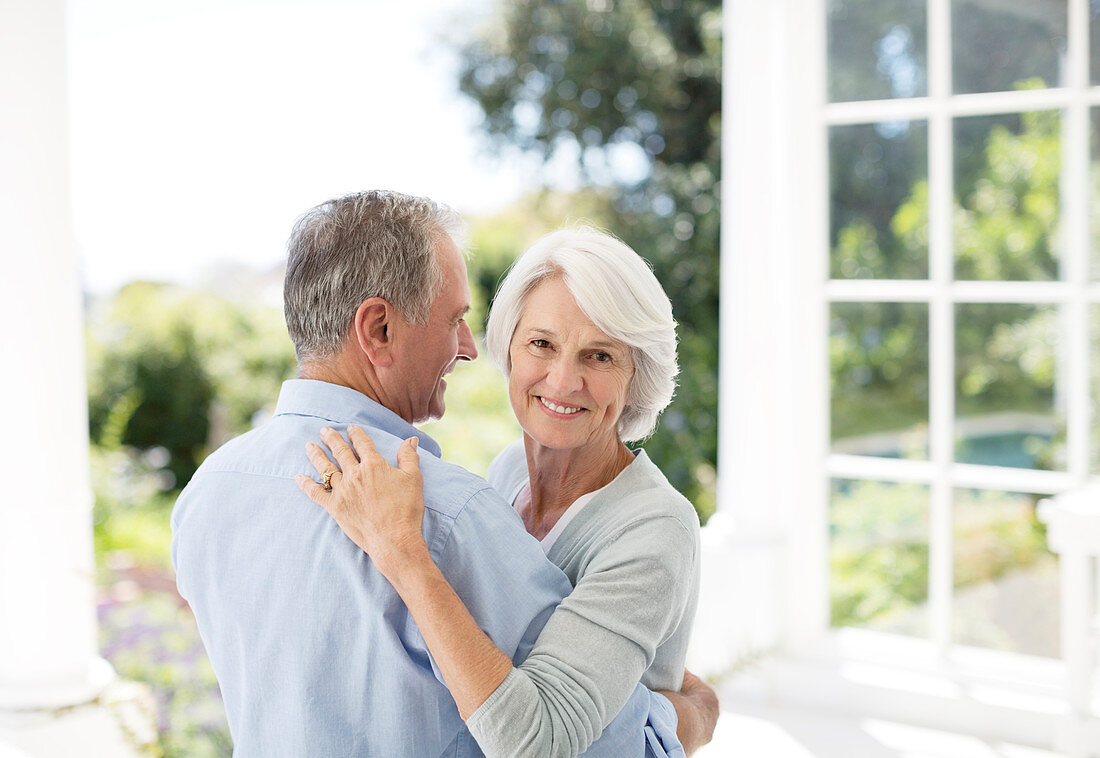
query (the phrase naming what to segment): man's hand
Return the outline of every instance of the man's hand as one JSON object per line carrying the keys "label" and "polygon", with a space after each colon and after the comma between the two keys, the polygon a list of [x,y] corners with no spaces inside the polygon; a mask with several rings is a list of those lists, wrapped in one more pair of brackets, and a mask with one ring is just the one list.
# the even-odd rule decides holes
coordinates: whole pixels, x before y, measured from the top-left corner
{"label": "man's hand", "polygon": [[685,670],[682,686],[679,692],[659,691],[669,699],[676,711],[678,721],[677,735],[687,755],[691,755],[700,747],[708,743],[712,738],[719,714],[719,703],[715,690],[689,671]]}

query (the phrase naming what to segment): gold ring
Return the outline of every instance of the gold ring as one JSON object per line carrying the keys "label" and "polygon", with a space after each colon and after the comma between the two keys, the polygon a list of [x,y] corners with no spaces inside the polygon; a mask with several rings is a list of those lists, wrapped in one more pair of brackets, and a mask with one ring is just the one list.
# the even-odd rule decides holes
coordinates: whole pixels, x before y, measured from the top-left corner
{"label": "gold ring", "polygon": [[330,469],[325,472],[322,476],[322,484],[323,488],[327,491],[332,491],[331,481],[332,477],[335,473],[339,473],[337,469]]}

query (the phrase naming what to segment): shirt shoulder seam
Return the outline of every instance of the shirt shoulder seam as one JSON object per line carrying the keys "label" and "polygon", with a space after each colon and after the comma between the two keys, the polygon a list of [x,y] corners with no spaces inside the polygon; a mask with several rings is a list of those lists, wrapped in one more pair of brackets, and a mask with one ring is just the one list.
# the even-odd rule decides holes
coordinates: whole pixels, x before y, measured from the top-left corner
{"label": "shirt shoulder seam", "polygon": [[[452,525],[468,510],[468,507],[474,498],[487,491],[492,491],[492,486],[485,486],[474,489],[454,514],[453,516],[448,515]],[[449,547],[450,540],[454,530],[449,528],[443,542],[440,546],[440,550],[439,555],[442,555]]]}

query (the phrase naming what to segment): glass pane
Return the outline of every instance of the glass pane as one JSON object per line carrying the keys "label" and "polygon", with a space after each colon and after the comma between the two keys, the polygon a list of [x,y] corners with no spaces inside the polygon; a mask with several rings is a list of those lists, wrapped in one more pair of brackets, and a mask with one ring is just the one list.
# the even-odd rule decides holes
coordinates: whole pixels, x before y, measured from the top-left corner
{"label": "glass pane", "polygon": [[[1091,108],[1090,127],[1091,159],[1089,208],[1091,233],[1090,238],[1090,255],[1092,280],[1100,280],[1100,108]],[[1096,38],[1097,42],[1093,47],[1100,48],[1100,38]],[[1100,1],[1095,7],[1100,8]]]}
{"label": "glass pane", "polygon": [[833,481],[830,505],[830,581],[831,619],[833,626],[855,626],[927,637],[928,625],[925,604],[928,593],[929,491],[923,485],[837,479]]}
{"label": "glass pane", "polygon": [[831,427],[833,452],[883,457],[928,459],[928,306],[920,303],[838,303],[831,306],[830,331],[831,393]]}
{"label": "glass pane", "polygon": [[1058,112],[1043,111],[990,117],[961,118],[955,121],[955,180],[956,210],[954,220],[956,278],[986,280],[1052,280],[1057,278],[1059,208],[1060,116]]}
{"label": "glass pane", "polygon": [[1095,0],[1091,0],[1089,4],[1090,8],[1090,25],[1091,83],[1094,85],[1100,84],[1100,3]]}
{"label": "glass pane", "polygon": [[1067,35],[1067,0],[1013,0],[1009,2],[993,2],[989,0],[954,0],[952,4],[952,61],[955,93],[1003,91],[1026,88],[1063,86]]}
{"label": "glass pane", "polygon": [[1090,325],[1091,349],[1090,353],[1091,417],[1091,472],[1096,475],[1100,475],[1100,305],[1094,304],[1090,308]]}
{"label": "glass pane", "polygon": [[830,128],[830,214],[831,276],[835,278],[928,278],[927,129],[927,123],[922,121],[840,126]]}
{"label": "glass pane", "polygon": [[1035,507],[1039,497],[1034,495],[992,491],[956,490],[953,512],[954,560],[953,637],[958,643],[1014,652],[1052,657],[1059,656],[1059,584],[1057,559],[1047,549],[1044,525],[1036,519]]}
{"label": "glass pane", "polygon": [[876,0],[828,0],[828,85],[830,102],[922,96],[927,94],[926,13],[924,0],[897,0],[887,3]]}
{"label": "glass pane", "polygon": [[1048,470],[1065,470],[1065,412],[1054,399],[1066,395],[1056,388],[1056,381],[1064,381],[1064,374],[1057,370],[1058,311],[1055,307],[1012,304],[968,304],[956,306],[956,460],[960,462]]}

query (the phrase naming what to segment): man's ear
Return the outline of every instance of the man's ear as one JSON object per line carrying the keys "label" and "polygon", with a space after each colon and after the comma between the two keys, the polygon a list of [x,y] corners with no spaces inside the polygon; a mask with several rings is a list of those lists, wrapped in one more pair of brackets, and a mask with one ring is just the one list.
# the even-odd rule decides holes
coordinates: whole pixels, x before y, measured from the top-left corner
{"label": "man's ear", "polygon": [[391,305],[382,298],[375,297],[362,301],[355,314],[352,325],[353,334],[361,350],[375,366],[385,367],[390,365],[393,360],[392,350],[393,344],[392,323],[395,312]]}

